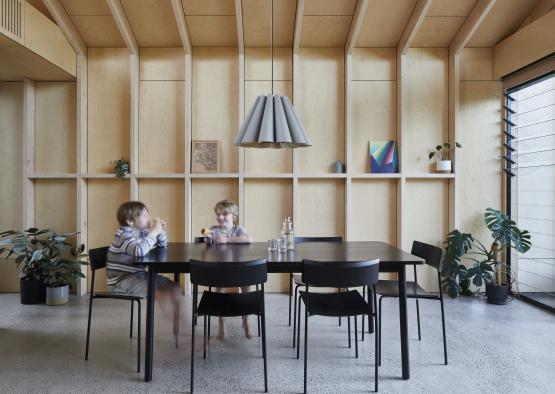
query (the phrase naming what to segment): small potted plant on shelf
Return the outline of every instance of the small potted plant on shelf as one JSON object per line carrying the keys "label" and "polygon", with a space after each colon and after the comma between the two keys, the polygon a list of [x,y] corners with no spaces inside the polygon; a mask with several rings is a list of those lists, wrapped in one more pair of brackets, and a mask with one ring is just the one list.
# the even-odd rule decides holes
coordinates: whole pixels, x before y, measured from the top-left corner
{"label": "small potted plant on shelf", "polygon": [[81,270],[81,266],[88,264],[81,259],[86,256],[84,253],[85,245],[79,247],[71,251],[71,257],[60,257],[52,259],[45,263],[44,268],[44,282],[46,286],[46,305],[61,305],[66,304],[69,300],[69,287],[75,285],[77,279],[85,277]]}
{"label": "small potted plant on shelf", "polygon": [[452,169],[451,160],[449,160],[449,153],[451,149],[461,148],[463,146],[459,142],[455,142],[455,146],[453,148],[449,142],[444,142],[443,145],[437,145],[434,151],[429,152],[429,158],[430,160],[435,157],[437,158],[436,167],[436,172],[446,173],[450,173]]}
{"label": "small potted plant on shelf", "polygon": [[112,173],[116,175],[114,176],[120,179],[124,179],[127,174],[129,174],[129,163],[126,159],[122,158],[120,159],[115,161],[109,162],[112,167]]}
{"label": "small potted plant on shelf", "polygon": [[5,255],[6,259],[15,256],[15,262],[20,271],[20,295],[22,304],[34,304],[44,302],[46,298],[46,290],[44,282],[44,278],[46,266],[53,260],[60,258],[61,251],[70,248],[70,244],[66,242],[67,236],[78,234],[76,233],[60,235],[50,229],[29,228],[28,230],[22,231],[18,231],[10,230],[0,233],[0,256]]}
{"label": "small potted plant on shelf", "polygon": [[[520,230],[508,216],[493,208],[487,208],[484,217],[485,224],[491,232],[493,241],[489,249],[481,242],[468,233],[463,233],[456,229],[449,233],[445,242],[446,246],[442,266],[443,286],[451,297],[456,297],[460,294],[469,295],[476,293],[485,283],[486,287],[486,295],[489,303],[502,305],[507,302],[509,284],[512,284],[513,294],[518,294],[516,276],[509,265],[502,259],[502,252],[504,248],[512,248],[521,253],[525,253],[532,247],[530,233],[526,230]],[[463,258],[473,262],[469,268],[463,263]],[[471,291],[471,285],[476,287],[475,291]]]}

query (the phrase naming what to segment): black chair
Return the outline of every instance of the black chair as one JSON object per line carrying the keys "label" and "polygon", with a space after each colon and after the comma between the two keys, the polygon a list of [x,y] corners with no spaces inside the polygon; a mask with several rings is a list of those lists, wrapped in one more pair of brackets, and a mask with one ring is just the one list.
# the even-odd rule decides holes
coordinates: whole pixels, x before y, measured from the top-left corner
{"label": "black chair", "polygon": [[[417,241],[414,241],[410,253],[424,259],[426,264],[437,270],[437,275],[439,290],[439,294],[428,292],[418,285],[416,265],[414,265],[414,281],[407,281],[406,285],[407,289],[407,298],[416,299],[416,305],[418,332],[418,339],[421,340],[421,334],[419,305],[418,300],[423,299],[440,301],[444,351],[444,364],[448,365],[445,326],[445,322],[443,298],[441,279],[442,249],[438,247]],[[376,286],[376,291],[380,294],[379,303],[379,317],[378,321],[380,342],[379,361],[381,366],[381,341],[382,311],[382,299],[386,297],[399,298],[398,280],[380,280]]]}
{"label": "black chair", "polygon": [[88,360],[89,350],[89,345],[93,299],[113,299],[129,301],[131,302],[131,312],[130,335],[131,339],[133,335],[133,325],[134,303],[137,302],[138,306],[138,316],[137,329],[138,333],[137,340],[137,372],[140,372],[141,348],[141,301],[143,297],[135,295],[106,292],[94,292],[95,275],[97,270],[106,267],[107,255],[109,247],[103,247],[89,250],[89,260],[92,273],[92,278],[90,292],[88,319],[87,327],[86,346],[85,360]]}
{"label": "black chair", "polygon": [[[292,299],[294,299],[293,317],[294,321],[293,330],[293,347],[297,346],[296,345],[295,340],[295,334],[297,302],[297,295],[299,287],[304,286],[304,284],[302,281],[301,274],[295,273],[290,274],[289,282],[290,286],[289,291],[289,326],[291,326],[291,309]],[[295,237],[295,244],[310,242],[322,242],[339,243],[343,242],[343,237],[339,236],[334,236],[332,237]],[[349,348],[350,346],[350,326],[349,329]],[[341,326],[341,318],[339,318],[339,326]],[[293,292],[293,286],[295,287]]]}
{"label": "black chair", "polygon": [[[206,262],[194,260],[190,260],[190,278],[193,285],[192,318],[191,373],[190,390],[193,394],[194,371],[195,320],[200,316],[204,316],[204,338],[203,357],[206,358],[207,327],[206,316],[231,317],[254,315],[260,316],[262,330],[261,334],[262,348],[264,363],[264,391],[268,392],[267,375],[267,364],[264,297],[264,284],[267,280],[267,265],[266,258],[243,262]],[[260,286],[261,290],[245,293],[221,293],[209,291],[204,291],[198,303],[198,285],[202,286],[223,288],[232,287]]]}
{"label": "black chair", "polygon": [[[322,262],[307,260],[303,260],[303,270],[302,279],[305,284],[305,291],[300,291],[298,315],[299,323],[297,327],[297,341],[300,342],[300,300],[304,302],[305,307],[304,364],[304,393],[307,392],[308,317],[314,315],[339,317],[343,316],[349,318],[354,315],[355,331],[355,357],[358,357],[357,318],[361,314],[363,321],[366,314],[376,320],[376,312],[372,312],[372,307],[357,290],[353,290],[336,293],[320,293],[310,292],[310,288],[317,287],[350,288],[357,287],[368,287],[368,295],[373,293],[374,303],[376,295],[375,288],[379,275],[379,259],[369,261],[355,262]],[[375,335],[375,391],[378,392],[378,350],[379,344],[378,335]],[[297,346],[297,357],[298,359],[300,346]],[[373,291],[370,294],[370,287]]]}

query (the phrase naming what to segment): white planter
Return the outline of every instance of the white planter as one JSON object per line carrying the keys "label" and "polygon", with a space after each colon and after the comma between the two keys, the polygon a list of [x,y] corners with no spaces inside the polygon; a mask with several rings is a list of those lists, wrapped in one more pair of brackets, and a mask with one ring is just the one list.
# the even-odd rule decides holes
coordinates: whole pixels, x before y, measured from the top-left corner
{"label": "white planter", "polygon": [[70,286],[66,285],[61,287],[46,287],[46,304],[55,306],[56,305],[62,305],[68,303],[69,299],[69,287]]}
{"label": "white planter", "polygon": [[441,160],[436,162],[436,171],[442,173],[451,173],[451,161],[449,160]]}

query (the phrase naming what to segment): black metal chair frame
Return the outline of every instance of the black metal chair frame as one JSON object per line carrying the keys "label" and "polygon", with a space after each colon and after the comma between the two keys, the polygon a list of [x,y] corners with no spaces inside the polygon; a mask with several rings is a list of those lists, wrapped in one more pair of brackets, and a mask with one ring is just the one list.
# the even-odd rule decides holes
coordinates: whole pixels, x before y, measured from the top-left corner
{"label": "black metal chair frame", "polygon": [[[418,241],[414,241],[411,250],[411,254],[415,255],[424,259],[426,265],[432,266],[437,272],[439,294],[431,293],[425,291],[419,287],[418,282],[416,265],[414,265],[414,282],[407,281],[407,298],[415,299],[416,303],[416,309],[418,333],[418,340],[421,341],[421,330],[419,304],[419,299],[433,300],[440,301],[441,309],[442,330],[444,353],[444,364],[448,365],[445,324],[445,320],[443,295],[441,279],[442,257],[442,252],[441,248]],[[378,327],[380,343],[379,348],[379,365],[381,365],[381,338],[382,316],[382,298],[398,298],[398,293],[396,294],[382,294],[379,298],[379,310]],[[409,291],[408,288],[412,288],[414,292]],[[378,281],[378,290],[380,284]]]}
{"label": "black metal chair frame", "polygon": [[[264,392],[268,392],[266,337],[264,291],[264,284],[267,280],[267,263],[265,258],[251,261],[237,262],[206,262],[194,260],[190,260],[190,277],[193,288],[192,313],[191,358],[190,392],[193,393],[194,383],[195,326],[199,316],[204,316],[203,333],[203,358],[206,358],[207,330],[207,317],[214,316],[228,317],[233,316],[245,316],[249,314],[257,315],[261,324],[261,337],[264,366]],[[221,299],[219,305],[224,305],[227,299],[234,299],[235,307],[241,306],[241,301],[246,302],[247,297],[251,298],[252,293],[260,294],[259,304],[256,305],[256,313],[249,311],[245,314],[245,309],[232,311],[220,312],[213,310],[202,311],[203,300],[216,295]],[[198,302],[198,285],[202,286],[222,288],[256,286],[255,292],[233,294],[204,292]]]}
{"label": "black metal chair frame", "polygon": [[89,250],[90,264],[92,275],[89,304],[86,341],[85,360],[88,360],[89,352],[91,322],[93,299],[113,299],[129,301],[131,302],[130,336],[131,339],[133,336],[133,326],[134,304],[136,301],[138,305],[137,338],[137,372],[140,372],[141,350],[141,300],[145,297],[127,294],[121,294],[106,292],[94,292],[95,274],[98,269],[105,268],[107,256],[108,247],[103,247]]}
{"label": "black metal chair frame", "polygon": [[[297,311],[298,316],[297,335],[297,360],[300,356],[301,299],[305,305],[304,328],[304,394],[307,390],[308,326],[308,316],[317,315],[316,311],[311,313],[310,288],[319,287],[328,287],[345,289],[359,287],[368,287],[369,296],[371,287],[374,305],[376,305],[376,296],[375,285],[378,281],[379,275],[379,259],[352,263],[340,262],[320,262],[308,260],[303,260],[303,274],[302,278],[305,288],[298,296],[299,307]],[[357,316],[361,315],[364,322],[364,314],[377,320],[377,313],[357,290],[352,290],[345,293],[318,293],[318,297],[323,299],[336,300],[346,294],[351,294],[359,304],[365,304],[364,310],[358,310],[355,314],[347,313],[343,308],[321,315],[328,316],[347,316],[350,326],[350,316],[354,316],[355,334],[355,357],[358,358]],[[378,375],[379,333],[375,333],[374,369],[375,377],[374,386],[376,393],[378,390]]]}

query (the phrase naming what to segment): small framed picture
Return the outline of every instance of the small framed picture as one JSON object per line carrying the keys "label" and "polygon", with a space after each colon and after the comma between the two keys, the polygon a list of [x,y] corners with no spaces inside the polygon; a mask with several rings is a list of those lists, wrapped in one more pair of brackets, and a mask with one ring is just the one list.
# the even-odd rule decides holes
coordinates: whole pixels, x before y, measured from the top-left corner
{"label": "small framed picture", "polygon": [[191,173],[215,173],[219,171],[219,161],[220,141],[214,141],[196,140],[192,141],[191,160]]}

